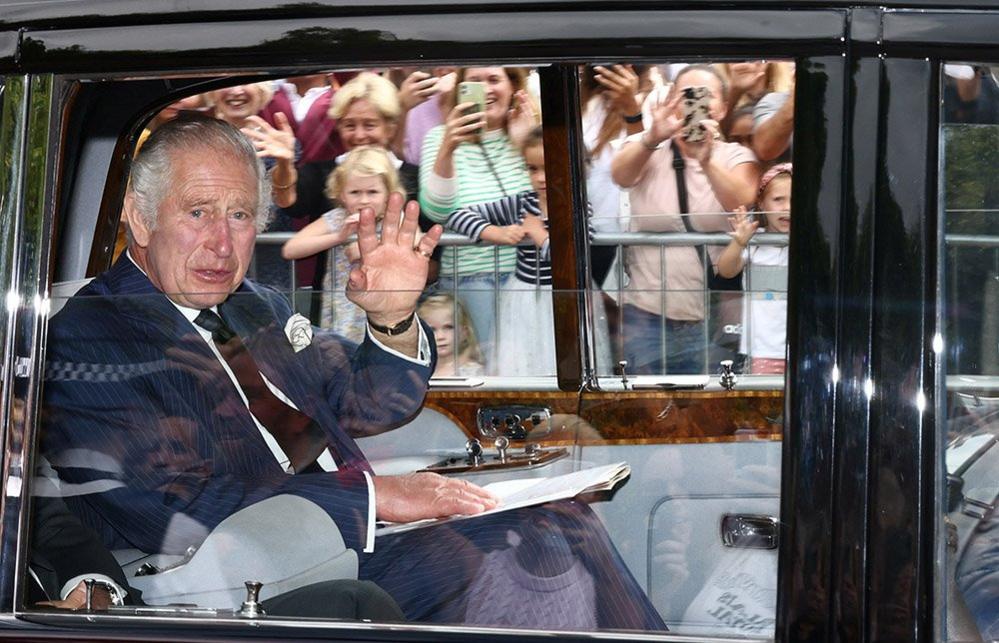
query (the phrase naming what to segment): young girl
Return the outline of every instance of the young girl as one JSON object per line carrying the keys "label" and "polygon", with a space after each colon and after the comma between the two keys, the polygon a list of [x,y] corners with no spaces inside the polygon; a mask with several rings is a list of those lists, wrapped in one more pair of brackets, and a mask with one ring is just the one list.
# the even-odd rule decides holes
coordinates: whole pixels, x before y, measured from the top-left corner
{"label": "young girl", "polygon": [[[525,138],[522,151],[533,189],[491,202],[478,204],[454,211],[448,218],[447,227],[472,238],[496,244],[516,245],[526,238],[533,244],[517,246],[514,278],[500,290],[497,320],[497,361],[489,367],[499,376],[548,376],[556,374],[552,296],[552,284],[542,129],[538,126]],[[598,348],[606,348],[610,343],[598,340]],[[609,356],[604,356],[600,363],[609,364]]]}
{"label": "young girl", "polygon": [[356,243],[341,245],[357,231],[360,210],[369,206],[375,211],[377,222],[384,217],[389,195],[393,192],[403,193],[396,168],[385,150],[377,147],[358,147],[351,151],[328,177],[326,187],[327,196],[340,206],[325,213],[293,236],[282,248],[282,256],[286,259],[301,259],[332,248],[330,266],[323,283],[321,325],[355,342],[362,342],[365,331],[365,312],[346,298],[345,291],[352,264],[359,258]]}
{"label": "young girl", "polygon": [[[759,245],[747,247],[759,224],[740,207],[731,219],[733,225],[732,240],[719,257],[716,267],[717,274],[729,278],[735,276],[745,267],[743,288],[747,295],[743,313],[743,326],[741,350],[751,358],[750,372],[756,374],[783,374],[785,369],[787,268],[788,264],[787,246]],[[790,229],[790,218],[792,167],[789,162],[774,166],[763,175],[760,181],[757,199],[757,209],[765,220],[765,232],[787,234]]]}
{"label": "young girl", "polygon": [[476,337],[469,317],[463,306],[451,294],[436,294],[427,297],[419,306],[418,314],[433,330],[437,351],[437,363],[433,377],[459,376],[476,376],[484,374],[483,362]]}

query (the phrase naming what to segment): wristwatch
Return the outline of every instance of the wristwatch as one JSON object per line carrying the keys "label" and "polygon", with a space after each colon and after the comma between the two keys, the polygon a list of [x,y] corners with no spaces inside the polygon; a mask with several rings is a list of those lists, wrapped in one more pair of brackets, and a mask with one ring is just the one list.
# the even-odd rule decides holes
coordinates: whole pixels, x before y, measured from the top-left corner
{"label": "wristwatch", "polygon": [[389,336],[396,336],[402,334],[410,328],[416,318],[416,313],[414,312],[408,317],[392,326],[384,326],[375,323],[368,318],[368,325],[374,330]]}

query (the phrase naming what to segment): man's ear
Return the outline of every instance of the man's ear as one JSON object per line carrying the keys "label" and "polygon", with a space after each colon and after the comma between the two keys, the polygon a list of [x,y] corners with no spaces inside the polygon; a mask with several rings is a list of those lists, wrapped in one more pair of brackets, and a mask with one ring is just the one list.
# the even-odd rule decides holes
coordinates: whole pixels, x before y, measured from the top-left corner
{"label": "man's ear", "polygon": [[134,196],[133,192],[128,192],[125,196],[123,208],[123,216],[129,228],[133,240],[136,245],[143,248],[149,244],[150,232],[143,217],[136,207]]}

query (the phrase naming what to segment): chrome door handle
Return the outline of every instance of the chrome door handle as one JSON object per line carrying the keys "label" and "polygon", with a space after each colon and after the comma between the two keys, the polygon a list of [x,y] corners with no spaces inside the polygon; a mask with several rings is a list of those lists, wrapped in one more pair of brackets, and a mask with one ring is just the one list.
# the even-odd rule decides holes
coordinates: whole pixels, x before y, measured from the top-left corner
{"label": "chrome door handle", "polygon": [[727,547],[753,549],[777,549],[779,542],[779,521],[774,516],[742,514],[724,514],[722,518],[720,527],[722,544]]}

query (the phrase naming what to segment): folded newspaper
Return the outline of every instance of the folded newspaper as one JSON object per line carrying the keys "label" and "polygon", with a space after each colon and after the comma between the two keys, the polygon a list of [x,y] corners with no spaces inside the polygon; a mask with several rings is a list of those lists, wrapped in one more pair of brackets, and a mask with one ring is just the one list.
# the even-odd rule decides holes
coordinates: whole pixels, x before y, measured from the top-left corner
{"label": "folded newspaper", "polygon": [[428,519],[405,523],[380,523],[376,530],[376,537],[410,530],[456,520],[473,519],[482,516],[573,497],[585,493],[611,490],[621,481],[630,476],[630,467],[625,461],[613,464],[586,469],[557,476],[515,479],[496,482],[483,486],[500,498],[500,503],[496,508],[479,514],[467,516],[461,515],[438,519]]}

